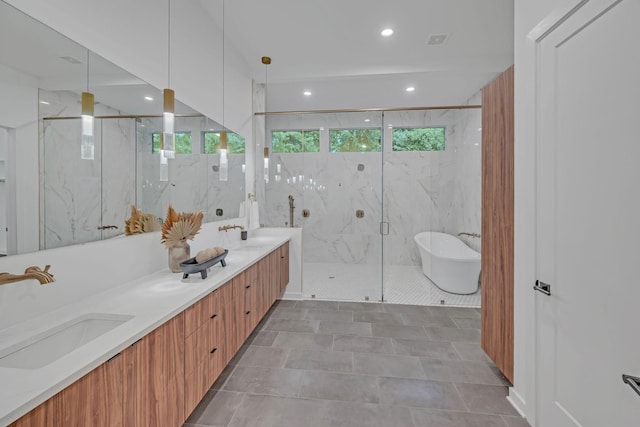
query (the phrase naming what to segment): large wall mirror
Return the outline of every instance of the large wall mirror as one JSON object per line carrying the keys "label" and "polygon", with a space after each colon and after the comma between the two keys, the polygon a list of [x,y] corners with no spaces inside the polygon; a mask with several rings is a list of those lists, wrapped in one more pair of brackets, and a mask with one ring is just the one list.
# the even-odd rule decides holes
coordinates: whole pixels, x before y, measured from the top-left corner
{"label": "large wall mirror", "polygon": [[[244,139],[228,131],[228,154],[220,154],[221,125],[176,101],[176,157],[162,166],[159,151],[159,137],[162,127],[162,92],[0,0],[0,91],[8,96],[0,96],[0,254],[15,254],[93,241],[123,235],[125,221],[131,214],[131,205],[160,219],[164,217],[168,204],[183,212],[203,210],[206,221],[237,217],[245,194],[245,172]],[[81,158],[81,94],[85,90],[95,95],[94,159]]]}

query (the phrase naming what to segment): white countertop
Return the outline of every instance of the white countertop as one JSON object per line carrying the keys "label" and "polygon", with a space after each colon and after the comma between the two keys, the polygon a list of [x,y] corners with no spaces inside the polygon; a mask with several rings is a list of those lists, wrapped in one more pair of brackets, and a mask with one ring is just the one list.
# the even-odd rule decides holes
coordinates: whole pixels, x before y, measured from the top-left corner
{"label": "white countertop", "polygon": [[140,279],[118,285],[107,291],[88,297],[49,313],[12,326],[0,331],[0,351],[85,314],[102,313],[133,316],[133,318],[44,367],[37,369],[0,368],[0,426],[6,426],[48,399],[205,296],[290,239],[279,233],[265,233],[230,245],[225,268],[218,264],[209,269],[208,277],[202,281],[200,274],[192,274],[186,279],[182,279],[182,273],[171,273],[168,268]]}

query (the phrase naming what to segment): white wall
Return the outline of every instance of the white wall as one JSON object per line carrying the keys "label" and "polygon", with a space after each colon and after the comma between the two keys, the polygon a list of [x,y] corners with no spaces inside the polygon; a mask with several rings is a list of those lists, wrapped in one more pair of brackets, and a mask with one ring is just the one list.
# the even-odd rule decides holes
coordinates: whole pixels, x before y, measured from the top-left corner
{"label": "white wall", "polygon": [[535,425],[535,369],[533,357],[535,348],[534,309],[534,297],[532,287],[536,277],[535,264],[535,158],[536,154],[534,135],[534,90],[535,76],[530,54],[535,45],[526,35],[562,1],[555,0],[537,0],[535,1],[515,1],[514,17],[515,21],[514,33],[515,65],[515,233],[514,248],[515,252],[514,269],[515,294],[514,311],[515,344],[514,353],[514,386],[510,391],[510,399],[524,414],[531,425]]}
{"label": "white wall", "polygon": [[9,228],[8,247],[11,253],[20,253],[39,250],[39,228],[38,188],[39,184],[38,168],[28,166],[38,164],[38,98],[37,83],[35,79],[0,65],[0,101],[0,126],[7,128],[7,196],[7,219]]}

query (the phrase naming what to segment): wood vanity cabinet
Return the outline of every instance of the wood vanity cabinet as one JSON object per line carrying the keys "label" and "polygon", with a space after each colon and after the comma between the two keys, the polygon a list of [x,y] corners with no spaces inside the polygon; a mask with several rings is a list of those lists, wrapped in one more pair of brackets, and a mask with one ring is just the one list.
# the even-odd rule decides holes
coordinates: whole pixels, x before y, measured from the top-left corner
{"label": "wood vanity cabinet", "polygon": [[184,312],[179,314],[150,333],[139,341],[122,352],[125,367],[124,384],[124,426],[144,426],[151,425],[181,426],[185,418],[184,413],[184,349],[185,344],[184,327]]}
{"label": "wood vanity cabinet", "polygon": [[14,427],[29,427],[88,426],[123,426],[123,391],[124,367],[123,356],[119,354],[92,371],[9,426]]}
{"label": "wood vanity cabinet", "polygon": [[144,337],[13,423],[9,427],[40,427],[81,426],[102,427],[181,426],[265,314],[284,290],[289,280],[289,246],[287,242],[238,275]]}

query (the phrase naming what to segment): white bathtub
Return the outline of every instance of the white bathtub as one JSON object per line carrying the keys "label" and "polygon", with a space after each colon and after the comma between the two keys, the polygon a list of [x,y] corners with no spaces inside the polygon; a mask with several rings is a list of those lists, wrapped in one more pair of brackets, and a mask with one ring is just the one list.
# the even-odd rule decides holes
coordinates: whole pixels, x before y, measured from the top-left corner
{"label": "white bathtub", "polygon": [[470,248],[455,236],[437,232],[424,232],[416,234],[414,238],[417,244],[421,257],[423,273],[441,289],[447,292],[458,294],[471,294],[477,292],[479,275],[481,266],[479,253]]}

